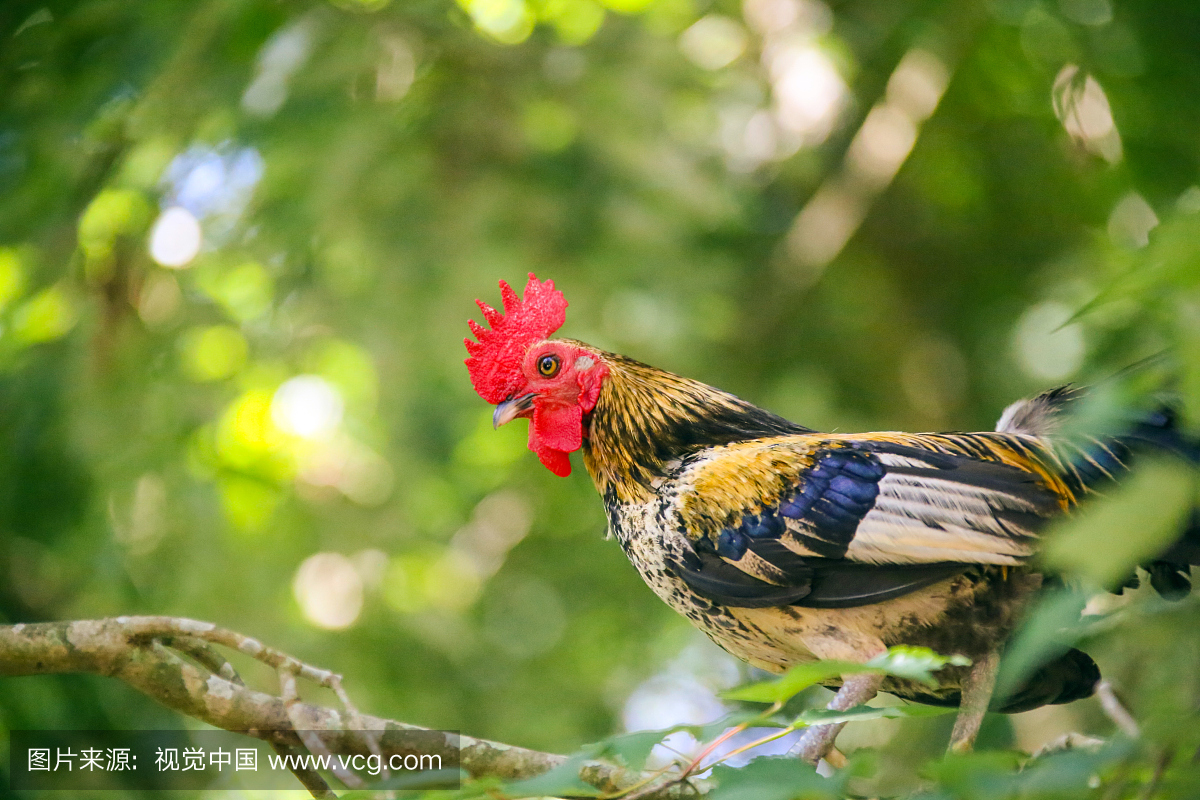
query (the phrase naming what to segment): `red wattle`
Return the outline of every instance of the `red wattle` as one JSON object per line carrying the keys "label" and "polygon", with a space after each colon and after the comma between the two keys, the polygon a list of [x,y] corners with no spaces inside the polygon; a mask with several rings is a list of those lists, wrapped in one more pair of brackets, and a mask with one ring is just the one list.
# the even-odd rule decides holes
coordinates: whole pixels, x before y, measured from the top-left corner
{"label": "red wattle", "polygon": [[539,399],[534,400],[534,413],[531,426],[531,442],[536,435],[539,445],[571,453],[582,446],[582,409],[576,404],[567,405],[547,404]]}
{"label": "red wattle", "polygon": [[536,451],[539,459],[546,468],[559,477],[566,477],[570,475],[572,469],[568,454],[565,452],[548,448]]}
{"label": "red wattle", "polygon": [[583,432],[582,427],[583,410],[577,405],[549,405],[535,400],[533,418],[530,425],[528,447],[538,455],[543,464],[555,474],[564,477],[570,474],[571,468],[568,453],[578,450],[582,445]]}

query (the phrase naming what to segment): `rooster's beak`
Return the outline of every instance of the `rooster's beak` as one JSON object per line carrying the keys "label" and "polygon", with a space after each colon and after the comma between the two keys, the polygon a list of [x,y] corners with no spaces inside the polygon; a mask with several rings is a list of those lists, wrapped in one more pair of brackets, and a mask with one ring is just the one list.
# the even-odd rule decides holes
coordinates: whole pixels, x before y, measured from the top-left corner
{"label": "rooster's beak", "polygon": [[536,393],[531,393],[510,399],[499,404],[496,408],[493,415],[493,426],[497,428],[523,415],[532,408]]}

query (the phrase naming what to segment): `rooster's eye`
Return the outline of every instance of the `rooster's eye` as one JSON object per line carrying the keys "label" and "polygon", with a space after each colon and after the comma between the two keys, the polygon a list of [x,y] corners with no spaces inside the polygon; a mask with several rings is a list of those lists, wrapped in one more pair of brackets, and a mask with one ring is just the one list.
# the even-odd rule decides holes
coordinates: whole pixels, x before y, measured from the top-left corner
{"label": "rooster's eye", "polygon": [[537,369],[541,375],[548,378],[553,376],[559,371],[560,365],[560,360],[558,356],[554,355],[545,355],[540,358],[537,363]]}

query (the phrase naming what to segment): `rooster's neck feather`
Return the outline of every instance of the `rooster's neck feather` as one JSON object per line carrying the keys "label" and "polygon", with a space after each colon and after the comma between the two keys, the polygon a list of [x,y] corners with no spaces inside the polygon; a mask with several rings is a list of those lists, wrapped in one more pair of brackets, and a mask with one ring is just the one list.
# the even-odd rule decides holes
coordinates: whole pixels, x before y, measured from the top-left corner
{"label": "rooster's neck feather", "polygon": [[602,496],[624,503],[645,501],[653,497],[654,483],[682,459],[708,447],[764,437],[808,432],[809,430],[715,388],[615,354],[597,352],[609,370],[597,402],[586,423],[588,432],[583,445],[584,463]]}

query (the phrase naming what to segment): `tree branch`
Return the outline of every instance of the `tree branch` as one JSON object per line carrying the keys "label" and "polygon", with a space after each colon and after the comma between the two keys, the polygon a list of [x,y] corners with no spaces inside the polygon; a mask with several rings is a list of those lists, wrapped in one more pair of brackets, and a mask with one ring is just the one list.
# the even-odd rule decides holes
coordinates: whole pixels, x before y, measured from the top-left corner
{"label": "tree branch", "polygon": [[[397,733],[427,729],[393,720],[361,714],[351,705],[337,674],[305,664],[252,638],[208,623],[182,618],[147,616],[0,626],[0,677],[71,673],[90,673],[118,679],[168,708],[221,729],[250,735],[286,749],[305,747],[295,730],[320,731],[321,746],[334,753],[353,753],[377,750],[385,754],[411,752]],[[471,778],[492,777],[511,780],[533,777],[566,763],[567,757],[461,735],[447,734],[444,741],[425,752],[460,766]],[[347,713],[247,688],[213,644],[233,648],[278,670],[286,689],[287,676],[307,679],[335,690]],[[580,768],[580,780],[615,797],[645,777],[605,762],[589,761]],[[316,774],[298,777],[315,796],[333,795]],[[646,797],[675,798],[693,794],[686,786],[668,786]],[[361,731],[384,731],[376,742]]]}

